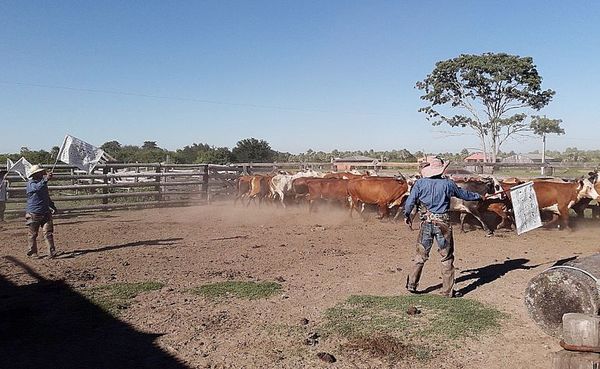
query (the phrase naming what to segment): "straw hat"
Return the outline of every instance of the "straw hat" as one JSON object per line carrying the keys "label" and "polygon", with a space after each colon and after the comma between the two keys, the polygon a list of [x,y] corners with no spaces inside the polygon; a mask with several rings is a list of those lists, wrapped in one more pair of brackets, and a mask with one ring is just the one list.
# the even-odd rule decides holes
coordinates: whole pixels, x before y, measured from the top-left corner
{"label": "straw hat", "polygon": [[422,163],[421,171],[422,177],[432,177],[437,176],[443,174],[446,169],[450,163],[448,162],[444,162],[444,160],[438,157],[433,157],[431,158],[427,158],[427,161]]}
{"label": "straw hat", "polygon": [[33,175],[37,173],[46,171],[47,170],[40,165],[33,165],[29,171],[28,177],[32,177]]}

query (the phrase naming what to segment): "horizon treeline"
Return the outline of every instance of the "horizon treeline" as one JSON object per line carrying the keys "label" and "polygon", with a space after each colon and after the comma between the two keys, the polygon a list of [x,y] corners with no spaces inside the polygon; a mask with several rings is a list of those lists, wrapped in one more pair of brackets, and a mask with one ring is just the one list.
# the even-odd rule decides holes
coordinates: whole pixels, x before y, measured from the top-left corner
{"label": "horizon treeline", "polygon": [[[334,158],[362,155],[385,162],[414,162],[425,155],[439,155],[449,161],[461,161],[470,154],[469,150],[463,149],[459,152],[429,152],[425,153],[421,151],[411,152],[406,149],[399,149],[379,151],[375,150],[333,150],[329,152],[309,150],[298,154],[273,150],[267,141],[253,138],[239,140],[234,148],[218,147],[204,143],[194,143],[175,150],[169,150],[159,147],[156,141],[144,141],[142,145],[123,145],[117,141],[109,141],[99,146],[119,162],[128,163],[142,163],[163,162],[185,164],[203,163],[220,164],[251,162],[257,163],[264,162],[329,162]],[[22,147],[19,153],[0,153],[0,165],[4,166],[7,158],[15,161],[22,157],[34,164],[52,164],[56,159],[60,148],[56,145],[49,150],[32,150],[27,147]],[[569,147],[562,151],[546,151],[546,155],[555,159],[572,162],[581,162],[600,161],[600,150],[580,150],[575,147]],[[499,157],[515,155],[515,151],[507,152],[501,152]],[[540,153],[536,150],[528,153]]]}

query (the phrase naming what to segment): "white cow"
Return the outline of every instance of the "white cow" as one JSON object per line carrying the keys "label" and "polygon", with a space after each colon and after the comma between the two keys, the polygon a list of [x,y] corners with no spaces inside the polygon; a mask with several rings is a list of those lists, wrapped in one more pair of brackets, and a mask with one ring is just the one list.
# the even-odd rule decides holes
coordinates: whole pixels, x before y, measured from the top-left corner
{"label": "white cow", "polygon": [[280,201],[283,207],[286,207],[284,200],[286,194],[292,190],[292,184],[294,179],[304,177],[317,177],[322,178],[323,174],[310,169],[291,175],[285,175],[281,174],[274,176],[271,180],[270,184],[270,188],[271,196],[275,197],[276,195],[279,196]]}

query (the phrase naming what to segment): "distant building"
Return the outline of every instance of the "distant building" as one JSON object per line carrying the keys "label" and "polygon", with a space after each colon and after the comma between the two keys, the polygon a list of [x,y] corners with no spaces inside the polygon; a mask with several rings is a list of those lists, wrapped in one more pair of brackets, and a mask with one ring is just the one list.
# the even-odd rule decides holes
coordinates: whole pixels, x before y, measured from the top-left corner
{"label": "distant building", "polygon": [[[531,164],[537,163],[542,164],[542,154],[532,153],[534,154],[518,154],[504,158],[502,161],[504,163]],[[560,162],[560,160],[547,156],[545,157],[546,163],[551,163]]]}
{"label": "distant building", "polygon": [[485,162],[484,161],[484,154],[481,152],[476,152],[471,154],[464,159],[464,162],[469,163]]}
{"label": "distant building", "polygon": [[[476,152],[464,158],[464,162],[469,163],[483,163],[485,160],[483,152]],[[492,156],[491,154],[487,154],[488,163],[490,161]],[[497,157],[496,162],[500,161]]]}
{"label": "distant building", "polygon": [[348,171],[356,168],[352,164],[379,165],[379,159],[373,158],[368,157],[360,155],[351,156],[340,158],[334,158],[332,161],[333,169],[337,171]]}

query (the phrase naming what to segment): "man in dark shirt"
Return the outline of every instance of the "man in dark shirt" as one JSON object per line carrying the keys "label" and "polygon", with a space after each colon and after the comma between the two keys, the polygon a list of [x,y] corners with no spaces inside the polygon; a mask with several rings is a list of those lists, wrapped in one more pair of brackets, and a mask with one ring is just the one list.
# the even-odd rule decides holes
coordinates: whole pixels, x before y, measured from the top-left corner
{"label": "man in dark shirt", "polygon": [[48,189],[48,181],[53,177],[52,173],[46,173],[46,170],[39,165],[34,165],[31,169],[29,175],[30,179],[27,184],[26,190],[27,196],[26,215],[28,230],[28,244],[29,248],[27,256],[37,257],[37,235],[41,226],[48,249],[49,258],[54,258],[56,254],[53,237],[53,224],[51,208],[53,205],[50,199]]}
{"label": "man in dark shirt", "polygon": [[450,198],[455,197],[469,201],[477,201],[482,199],[480,195],[460,188],[452,181],[442,176],[449,163],[445,163],[442,159],[436,157],[428,160],[421,169],[422,178],[417,180],[411,189],[404,208],[405,222],[411,226],[411,213],[418,200],[421,207],[421,223],[415,259],[413,259],[414,265],[407,279],[406,289],[412,293],[416,293],[424,264],[428,258],[435,238],[441,258],[442,270],[442,295],[449,297],[459,297],[458,293],[453,290],[454,284],[454,241],[448,213],[450,205]]}
{"label": "man in dark shirt", "polygon": [[7,176],[7,171],[5,170],[0,170],[0,223],[4,222],[5,203],[7,199],[7,185],[5,179],[6,174]]}

